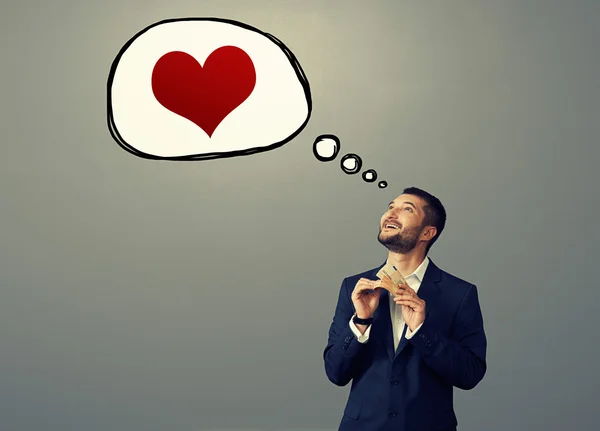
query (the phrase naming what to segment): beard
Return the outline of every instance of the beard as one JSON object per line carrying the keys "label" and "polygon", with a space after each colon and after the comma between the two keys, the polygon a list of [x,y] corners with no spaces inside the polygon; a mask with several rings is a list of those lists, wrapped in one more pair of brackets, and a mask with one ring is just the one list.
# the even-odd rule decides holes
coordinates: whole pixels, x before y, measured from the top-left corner
{"label": "beard", "polygon": [[392,235],[388,235],[382,238],[382,231],[381,227],[378,236],[378,241],[390,251],[395,253],[406,254],[415,248],[418,242],[418,238],[421,228],[415,227],[404,231],[400,231]]}

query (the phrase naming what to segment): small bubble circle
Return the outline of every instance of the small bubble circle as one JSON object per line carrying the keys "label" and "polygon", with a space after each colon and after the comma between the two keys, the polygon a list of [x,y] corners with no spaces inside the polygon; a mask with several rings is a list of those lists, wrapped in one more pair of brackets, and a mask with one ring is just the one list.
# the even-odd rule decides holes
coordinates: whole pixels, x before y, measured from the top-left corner
{"label": "small bubble circle", "polygon": [[363,172],[362,176],[363,180],[370,183],[375,181],[377,178],[377,174],[375,170],[371,169],[368,170]]}
{"label": "small bubble circle", "polygon": [[345,155],[341,160],[341,167],[344,172],[348,174],[355,174],[359,172],[362,166],[362,160],[358,155],[350,153]]}
{"label": "small bubble circle", "polygon": [[381,181],[378,183],[378,187],[380,188],[384,188],[387,187],[387,182],[385,181]]}
{"label": "small bubble circle", "polygon": [[317,136],[313,145],[313,153],[317,159],[323,162],[334,160],[337,156],[340,150],[340,141],[335,135],[327,134]]}

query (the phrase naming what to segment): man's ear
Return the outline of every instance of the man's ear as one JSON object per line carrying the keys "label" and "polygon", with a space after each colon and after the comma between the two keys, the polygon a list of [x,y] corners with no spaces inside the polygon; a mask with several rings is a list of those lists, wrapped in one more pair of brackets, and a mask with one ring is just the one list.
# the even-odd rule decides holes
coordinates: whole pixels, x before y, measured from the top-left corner
{"label": "man's ear", "polygon": [[428,226],[424,229],[423,233],[424,239],[429,240],[430,240],[437,234],[437,230],[435,226]]}

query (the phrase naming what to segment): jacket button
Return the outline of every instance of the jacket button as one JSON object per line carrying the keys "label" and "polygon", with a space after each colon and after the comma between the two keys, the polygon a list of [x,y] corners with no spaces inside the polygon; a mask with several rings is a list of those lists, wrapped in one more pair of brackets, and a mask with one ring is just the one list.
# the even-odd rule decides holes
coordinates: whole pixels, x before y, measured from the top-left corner
{"label": "jacket button", "polygon": [[396,379],[392,379],[391,382],[391,383],[393,386],[397,386],[399,383],[400,382]]}
{"label": "jacket button", "polygon": [[395,411],[391,410],[389,410],[388,413],[390,417],[396,417],[396,415],[397,415]]}

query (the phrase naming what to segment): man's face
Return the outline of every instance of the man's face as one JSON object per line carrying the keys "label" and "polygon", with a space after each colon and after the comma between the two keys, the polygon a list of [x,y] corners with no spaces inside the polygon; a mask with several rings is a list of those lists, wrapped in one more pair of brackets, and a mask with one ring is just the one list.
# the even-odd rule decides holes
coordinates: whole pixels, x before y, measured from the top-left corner
{"label": "man's face", "polygon": [[415,248],[418,243],[419,236],[422,231],[423,225],[424,213],[422,209],[425,203],[420,197],[407,194],[404,194],[399,196],[388,205],[388,209],[383,215],[380,220],[380,230],[378,236],[378,241],[392,252],[405,254]]}

